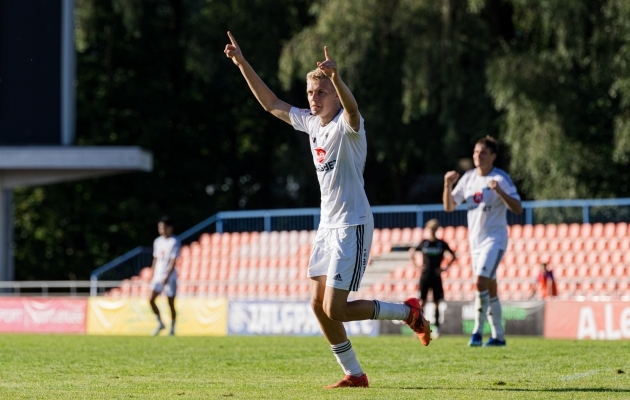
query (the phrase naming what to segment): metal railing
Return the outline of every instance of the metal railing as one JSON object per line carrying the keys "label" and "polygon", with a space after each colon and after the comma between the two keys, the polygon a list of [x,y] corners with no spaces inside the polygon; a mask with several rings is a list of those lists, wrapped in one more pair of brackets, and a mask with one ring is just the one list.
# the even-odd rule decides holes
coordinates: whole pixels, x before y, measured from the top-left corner
{"label": "metal railing", "polygon": [[[291,209],[219,212],[178,235],[184,244],[197,240],[202,233],[269,231],[316,230],[319,224],[320,208],[303,208]],[[630,198],[621,199],[561,200],[526,201],[522,202],[524,213],[516,215],[508,211],[507,218],[509,224],[546,224],[612,222],[630,221]],[[438,219],[442,226],[466,226],[467,209],[465,204],[461,205],[452,213],[445,212],[441,204],[425,205],[372,206],[376,228],[400,228],[424,226],[425,221],[434,218]],[[98,281],[104,277],[118,279],[128,278],[138,273],[141,268],[151,264],[152,252],[150,248],[138,247],[93,271],[90,278],[94,285],[92,289],[93,296],[98,294]]]}
{"label": "metal railing", "polygon": [[[39,295],[44,296],[52,296],[57,295],[68,296],[87,296],[91,294],[90,292],[93,287],[105,289],[117,287],[121,285],[122,281],[102,281],[95,282],[87,281],[0,281],[0,294],[4,296],[19,295],[25,294],[26,289],[36,289],[38,292],[28,291],[26,294],[35,296]],[[56,289],[64,289],[62,290],[54,290]]]}

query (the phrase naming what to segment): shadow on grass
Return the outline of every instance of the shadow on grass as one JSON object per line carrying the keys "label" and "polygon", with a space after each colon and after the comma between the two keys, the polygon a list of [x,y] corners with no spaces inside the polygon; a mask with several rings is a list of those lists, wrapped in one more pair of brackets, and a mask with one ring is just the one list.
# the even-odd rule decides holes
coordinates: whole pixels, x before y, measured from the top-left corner
{"label": "shadow on grass", "polygon": [[[596,393],[604,393],[608,392],[613,393],[630,393],[630,389],[599,388],[561,388],[537,389],[501,387],[489,387],[487,388],[476,388],[476,390],[483,391],[483,390],[494,391],[534,392],[550,392],[554,393],[575,392],[582,392],[587,393],[591,392]],[[391,389],[414,390],[470,390],[470,388],[435,387],[403,387],[401,388],[391,388]]]}

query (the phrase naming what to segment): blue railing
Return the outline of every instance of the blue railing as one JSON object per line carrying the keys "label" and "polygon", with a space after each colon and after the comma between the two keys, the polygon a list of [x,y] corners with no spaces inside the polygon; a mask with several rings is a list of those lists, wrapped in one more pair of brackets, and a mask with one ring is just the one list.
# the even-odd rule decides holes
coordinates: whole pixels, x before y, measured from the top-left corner
{"label": "blue railing", "polygon": [[[226,211],[217,213],[180,234],[179,238],[185,244],[198,239],[201,234],[219,232],[315,230],[319,226],[320,208],[295,209],[240,211]],[[508,224],[541,224],[615,222],[630,222],[630,198],[623,199],[526,201],[522,203],[524,212],[518,216],[508,211]],[[460,205],[454,212],[446,213],[441,204],[424,205],[372,206],[376,228],[399,228],[423,226],[426,221],[433,218],[438,219],[442,226],[466,226],[466,205]],[[141,268],[151,264],[153,251],[149,248],[138,247],[93,271],[91,279],[94,283],[101,279],[116,279],[127,278],[138,273]],[[92,289],[96,295],[96,285]]]}

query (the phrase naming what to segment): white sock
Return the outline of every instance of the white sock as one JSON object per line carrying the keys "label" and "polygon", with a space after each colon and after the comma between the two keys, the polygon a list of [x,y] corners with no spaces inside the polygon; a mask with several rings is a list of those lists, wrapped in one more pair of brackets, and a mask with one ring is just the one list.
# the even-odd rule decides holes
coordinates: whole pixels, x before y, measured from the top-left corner
{"label": "white sock", "polygon": [[373,300],[375,308],[372,320],[404,320],[408,317],[410,309],[408,306],[403,303],[395,303]]}
{"label": "white sock", "polygon": [[363,372],[356,357],[356,355],[349,340],[348,341],[338,344],[330,346],[333,353],[337,361],[346,375],[350,375],[355,377],[359,377],[363,375]]}
{"label": "white sock", "polygon": [[500,302],[498,296],[489,299],[488,320],[490,323],[492,331],[492,337],[499,340],[504,340],[504,333],[502,325],[502,307]]}
{"label": "white sock", "polygon": [[489,304],[489,290],[486,290],[482,292],[476,292],[475,307],[476,314],[475,315],[475,323],[473,331],[473,334],[483,335],[483,328],[486,320],[487,312]]}

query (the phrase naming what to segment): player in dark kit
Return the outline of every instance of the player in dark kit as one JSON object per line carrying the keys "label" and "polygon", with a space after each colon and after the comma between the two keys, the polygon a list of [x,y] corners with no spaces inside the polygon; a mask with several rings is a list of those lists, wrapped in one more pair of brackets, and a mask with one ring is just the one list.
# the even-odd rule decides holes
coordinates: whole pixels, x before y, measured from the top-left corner
{"label": "player in dark kit", "polygon": [[[433,338],[439,338],[439,304],[444,298],[444,293],[441,275],[442,272],[447,270],[456,258],[454,251],[452,251],[446,242],[436,237],[436,232],[440,225],[437,219],[433,219],[427,222],[426,226],[429,230],[430,234],[429,238],[423,240],[415,247],[410,247],[410,256],[413,263],[417,266],[415,254],[417,250],[423,253],[423,258],[422,271],[420,281],[420,299],[423,306],[426,302],[429,289],[432,289],[432,295],[435,306],[435,325],[436,329],[433,333]],[[445,268],[441,267],[445,251],[451,255],[451,259]]]}

